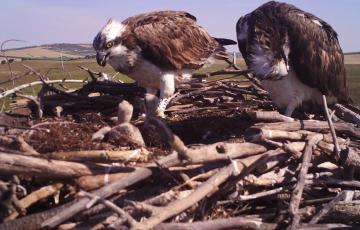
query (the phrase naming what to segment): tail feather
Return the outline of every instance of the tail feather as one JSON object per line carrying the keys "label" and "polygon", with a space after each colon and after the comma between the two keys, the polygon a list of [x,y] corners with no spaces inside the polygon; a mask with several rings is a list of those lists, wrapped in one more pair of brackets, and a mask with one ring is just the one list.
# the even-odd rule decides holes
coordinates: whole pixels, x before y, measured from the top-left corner
{"label": "tail feather", "polygon": [[219,44],[223,46],[230,45],[235,45],[238,43],[235,41],[230,39],[222,38],[214,38]]}

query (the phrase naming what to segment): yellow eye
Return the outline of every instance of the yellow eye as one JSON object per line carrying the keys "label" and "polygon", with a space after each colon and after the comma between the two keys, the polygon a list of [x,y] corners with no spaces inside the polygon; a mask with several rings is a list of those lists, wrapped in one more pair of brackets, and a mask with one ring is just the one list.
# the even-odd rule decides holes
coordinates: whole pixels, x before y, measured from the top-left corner
{"label": "yellow eye", "polygon": [[108,49],[112,47],[114,43],[111,41],[106,44],[106,48]]}

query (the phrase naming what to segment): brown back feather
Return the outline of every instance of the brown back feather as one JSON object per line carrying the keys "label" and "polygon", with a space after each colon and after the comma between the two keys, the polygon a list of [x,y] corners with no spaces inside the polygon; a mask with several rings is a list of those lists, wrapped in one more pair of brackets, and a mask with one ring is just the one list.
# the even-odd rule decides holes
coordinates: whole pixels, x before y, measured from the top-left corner
{"label": "brown back feather", "polygon": [[205,62],[221,45],[213,38],[201,27],[197,25],[195,17],[188,13],[177,11],[159,11],[138,15],[127,19],[122,22],[128,26],[131,34],[127,35],[129,42],[127,46],[135,43],[139,45],[142,51],[142,55],[154,64],[162,68],[171,70],[187,68],[194,69],[200,68]]}
{"label": "brown back feather", "polygon": [[[254,45],[260,45],[265,51],[265,55],[273,57],[273,61],[277,62],[283,58],[283,49],[285,34],[289,37],[290,48],[289,59],[289,63],[303,83],[318,89],[322,93],[326,95],[332,95],[343,101],[350,101],[346,78],[343,53],[339,44],[336,33],[329,24],[309,13],[303,11],[290,4],[276,2],[272,1],[261,6],[251,13],[240,19],[238,23],[237,28],[239,27],[242,20],[246,20],[249,26],[248,33],[248,39],[239,42],[239,48],[243,55],[248,65],[251,64],[251,51],[250,47]],[[317,20],[321,26],[316,23]]]}

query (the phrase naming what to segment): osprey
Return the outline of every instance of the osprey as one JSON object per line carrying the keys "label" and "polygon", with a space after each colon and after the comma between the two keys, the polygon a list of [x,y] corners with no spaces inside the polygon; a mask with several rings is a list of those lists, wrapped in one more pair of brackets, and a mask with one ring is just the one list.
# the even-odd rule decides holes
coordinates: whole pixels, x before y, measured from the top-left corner
{"label": "osprey", "polygon": [[205,30],[196,23],[196,18],[192,15],[186,12],[174,11],[156,11],[131,17],[121,22],[110,19],[94,39],[93,46],[97,53],[96,58],[99,65],[104,66],[108,63],[117,71],[127,75],[146,88],[148,93],[155,94],[160,91],[159,101],[156,112],[159,116],[164,116],[164,112],[170,98],[174,93],[176,83],[189,79],[194,70],[198,69],[204,65],[214,54],[224,51],[223,45],[237,44],[236,42],[228,39],[219,39],[211,37]]}
{"label": "osprey", "polygon": [[322,95],[326,95],[330,104],[337,101],[346,102],[350,101],[346,80],[343,54],[337,38],[337,34],[329,24],[317,17],[301,10],[290,4],[271,1],[261,6],[252,12],[240,18],[236,26],[238,45],[248,67],[254,75],[261,81],[262,85],[269,93],[271,98],[277,107],[285,112],[286,116],[291,116],[294,110],[303,104],[322,105]]}

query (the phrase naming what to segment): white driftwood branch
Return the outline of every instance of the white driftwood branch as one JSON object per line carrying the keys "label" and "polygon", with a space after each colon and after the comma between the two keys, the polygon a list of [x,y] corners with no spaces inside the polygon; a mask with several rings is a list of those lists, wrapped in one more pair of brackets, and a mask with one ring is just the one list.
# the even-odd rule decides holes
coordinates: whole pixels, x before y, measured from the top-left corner
{"label": "white driftwood branch", "polygon": [[[44,83],[41,81],[34,81],[34,82],[23,84],[6,91],[0,93],[0,99],[10,95],[20,90],[37,85],[41,85]],[[45,83],[49,84],[58,83],[87,83],[87,81],[81,80],[73,80],[63,79],[61,80],[48,80],[50,81],[45,80]]]}

